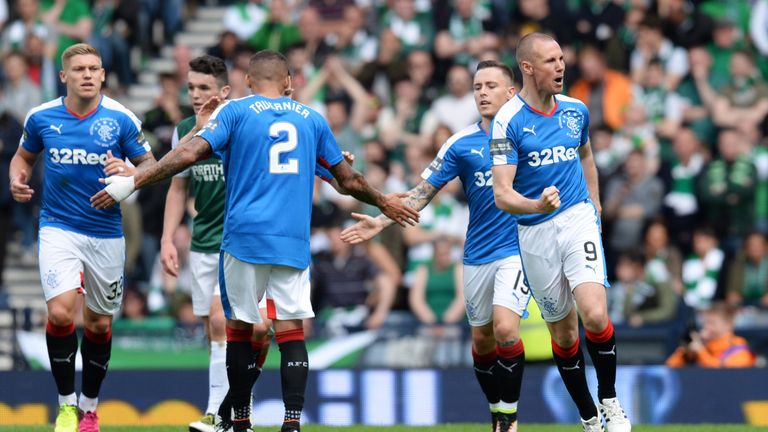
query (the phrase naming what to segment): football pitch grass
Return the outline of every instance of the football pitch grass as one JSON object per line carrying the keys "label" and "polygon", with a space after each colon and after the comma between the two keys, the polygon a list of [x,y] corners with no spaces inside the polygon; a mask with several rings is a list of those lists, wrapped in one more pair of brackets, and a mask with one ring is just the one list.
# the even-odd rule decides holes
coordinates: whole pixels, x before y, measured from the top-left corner
{"label": "football pitch grass", "polygon": [[[355,426],[341,427],[310,425],[303,426],[303,432],[488,432],[489,425],[481,424],[450,424],[420,427],[410,426]],[[768,432],[768,426],[729,425],[715,424],[698,424],[694,425],[639,425],[633,426],[633,432]],[[181,426],[105,426],[100,428],[102,432],[186,432],[188,428]],[[581,431],[581,427],[576,424],[524,424],[520,426],[519,432],[576,432]],[[49,432],[53,430],[52,424],[48,426],[0,426],[0,432]],[[254,432],[277,432],[279,427],[255,427]]]}

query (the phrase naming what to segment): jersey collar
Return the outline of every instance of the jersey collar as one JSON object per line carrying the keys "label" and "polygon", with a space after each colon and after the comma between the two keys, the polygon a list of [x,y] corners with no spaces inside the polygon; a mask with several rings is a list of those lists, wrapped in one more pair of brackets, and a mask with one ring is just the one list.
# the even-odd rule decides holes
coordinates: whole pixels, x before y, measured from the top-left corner
{"label": "jersey collar", "polygon": [[75,117],[79,120],[82,120],[88,117],[96,112],[101,105],[104,96],[102,95],[101,94],[99,102],[95,108],[91,111],[81,116],[74,112],[69,109],[66,105],[64,101],[64,96],[62,96],[62,104],[65,108],[67,112]]}
{"label": "jersey collar", "polygon": [[547,113],[539,110],[530,105],[527,101],[518,94],[517,97],[521,98],[520,99],[525,105],[527,107],[532,111],[537,114],[540,115],[547,117],[551,117],[557,110],[559,103],[559,102],[556,97],[555,100],[555,105],[551,111],[551,112]]}

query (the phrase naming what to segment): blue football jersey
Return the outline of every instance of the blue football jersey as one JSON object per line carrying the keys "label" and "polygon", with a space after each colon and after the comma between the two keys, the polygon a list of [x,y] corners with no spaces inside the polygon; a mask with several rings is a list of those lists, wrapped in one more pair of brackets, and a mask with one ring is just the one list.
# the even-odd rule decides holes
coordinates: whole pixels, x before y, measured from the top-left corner
{"label": "blue football jersey", "polygon": [[104,187],[97,179],[106,177],[104,170],[108,149],[116,157],[121,159],[138,157],[151,150],[141,130],[141,122],[125,107],[109,97],[103,96],[95,111],[81,117],[68,110],[61,97],[31,109],[25,120],[24,131],[20,144],[25,150],[35,154],[43,152],[44,164],[43,192],[39,227],[52,226],[94,237],[107,238],[122,237],[121,209],[117,205],[105,210],[98,210],[91,207],[89,198]]}
{"label": "blue football jersey", "polygon": [[327,123],[317,112],[287,97],[271,99],[256,94],[239,99],[229,101],[218,107],[205,127],[197,134],[211,144],[213,150],[221,156],[227,181],[225,222],[221,249],[242,261],[258,264],[284,265],[299,269],[308,268],[310,260],[309,239],[314,178],[317,162],[328,168],[342,161],[341,151]]}
{"label": "blue football jersey", "polygon": [[478,265],[519,254],[516,217],[498,209],[495,205],[492,186],[491,165],[488,136],[477,123],[458,132],[447,140],[432,163],[422,172],[422,178],[438,189],[455,178],[459,177],[469,204],[469,224],[464,249],[464,263],[470,265]]}
{"label": "blue football jersey", "polygon": [[544,189],[552,185],[556,186],[560,192],[561,206],[555,211],[548,214],[535,214],[519,215],[518,222],[522,225],[535,225],[547,220],[575,204],[588,200],[589,196],[579,156],[579,148],[588,142],[589,114],[585,105],[580,100],[556,94],[556,107],[551,114],[542,113],[529,106],[519,95],[515,96],[503,106],[494,118],[491,135],[491,153],[494,165],[517,165],[513,188],[519,193],[529,199],[539,199]]}

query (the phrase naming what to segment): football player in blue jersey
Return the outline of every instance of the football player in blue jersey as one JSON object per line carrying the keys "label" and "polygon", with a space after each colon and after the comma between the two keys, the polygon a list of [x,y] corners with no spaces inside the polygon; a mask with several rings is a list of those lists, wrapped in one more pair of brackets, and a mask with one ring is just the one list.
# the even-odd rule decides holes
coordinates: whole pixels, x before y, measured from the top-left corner
{"label": "football player in blue jersey", "polygon": [[377,206],[387,215],[403,225],[417,223],[418,212],[403,204],[397,195],[384,195],[369,185],[362,175],[351,168],[344,160],[327,122],[315,111],[285,96],[291,85],[287,59],[276,51],[259,51],[251,57],[247,80],[254,95],[226,102],[217,108],[203,128],[204,113],[217,103],[215,97],[200,110],[193,137],[188,136],[154,166],[130,176],[111,176],[103,181],[109,185],[90,199],[95,208],[107,208],[124,199],[134,190],[168,177],[215,152],[222,157],[226,182],[226,210],[221,251],[220,279],[221,295],[227,321],[227,348],[226,359],[234,416],[234,431],[241,431],[250,428],[250,376],[255,369],[251,344],[252,326],[262,322],[258,306],[260,299],[266,295],[268,316],[274,323],[275,337],[281,352],[281,375],[285,414],[282,432],[299,431],[308,371],[308,359],[301,320],[314,316],[310,301],[309,278],[309,227],[316,161],[328,168],[341,187],[357,199]]}
{"label": "football player in blue jersey", "polygon": [[[605,289],[608,285],[600,229],[600,206],[596,168],[588,138],[589,112],[581,101],[562,95],[564,68],[563,53],[558,43],[550,36],[540,33],[531,33],[520,40],[516,53],[523,80],[522,90],[500,109],[493,122],[491,146],[494,197],[498,208],[518,216],[518,233],[522,260],[529,285],[550,331],[555,362],[567,389],[578,408],[584,431],[602,431],[601,413],[609,432],[629,432],[631,425],[616,397],[616,337],[607,313]],[[587,386],[584,358],[580,347],[578,323],[579,314],[586,330],[586,345],[597,373],[599,414]]]}
{"label": "football player in blue jersey", "polygon": [[[500,108],[515,94],[512,71],[507,65],[494,61],[479,62],[473,81],[474,96],[477,108],[482,117],[481,121],[458,132],[446,141],[431,164],[422,173],[423,181],[411,190],[405,202],[415,210],[423,209],[445,184],[459,176],[469,203],[470,216],[464,253],[464,292],[467,316],[472,329],[472,353],[476,378],[489,403],[494,431],[503,432],[517,431],[517,409],[525,360],[523,343],[519,335],[520,320],[526,309],[530,296],[523,274],[519,255],[515,217],[496,208],[493,195],[489,143],[489,131],[492,120]],[[355,244],[369,239],[394,222],[382,215],[375,218],[360,214],[352,215],[361,221],[342,232],[342,239]]]}
{"label": "football player in blue jersey", "polygon": [[[120,210],[116,207],[104,212],[91,207],[86,199],[99,190],[98,179],[111,172],[103,167],[108,157],[127,158],[140,169],[152,164],[155,160],[141,130],[141,124],[134,114],[114,100],[102,95],[100,91],[105,78],[100,56],[96,49],[86,44],[76,44],[66,49],[62,55],[61,81],[67,85],[67,95],[33,108],[26,117],[23,136],[10,167],[11,191],[15,201],[27,202],[34,192],[28,184],[33,165],[41,153],[45,164],[44,191],[40,216],[39,249],[39,267],[48,313],[46,339],[51,370],[58,389],[60,409],[56,421],[55,432],[98,431],[97,403],[99,390],[110,360],[112,315],[120,308],[123,293],[125,250]],[[85,295],[83,314],[85,329],[80,348],[83,366],[81,395],[79,401],[75,392],[75,357],[79,346],[73,323],[78,293]]]}

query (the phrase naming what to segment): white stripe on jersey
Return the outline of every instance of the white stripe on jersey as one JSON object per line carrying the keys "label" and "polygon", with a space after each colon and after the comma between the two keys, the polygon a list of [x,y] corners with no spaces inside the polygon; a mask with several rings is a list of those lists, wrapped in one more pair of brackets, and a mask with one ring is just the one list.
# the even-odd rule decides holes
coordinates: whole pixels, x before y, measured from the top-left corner
{"label": "white stripe on jersey", "polygon": [[[53,100],[46,102],[31,109],[27,114],[24,121],[23,127],[25,131],[29,120],[35,113],[45,110],[57,107],[63,105],[63,99],[64,98],[60,97]],[[19,138],[19,142],[18,146],[21,147],[25,140],[26,136],[26,132],[25,133]]]}
{"label": "white stripe on jersey", "polygon": [[[460,139],[473,134],[480,130],[478,123],[475,123],[461,130],[450,137],[446,141],[441,147],[435,159],[436,160],[442,159],[450,148]],[[424,179],[428,179],[433,173],[431,164],[422,172],[421,177]]]}
{"label": "white stripe on jersey", "polygon": [[568,102],[580,104],[586,106],[583,101],[579,99],[571,97],[564,95],[558,94],[554,97],[559,101]]}
{"label": "white stripe on jersey", "polygon": [[120,112],[128,116],[132,121],[136,127],[139,132],[141,132],[141,122],[133,112],[132,112],[119,102],[104,95],[102,100],[101,105],[109,109]]}
{"label": "white stripe on jersey", "polygon": [[[233,100],[226,100],[218,106],[213,112],[209,118],[210,119],[216,118],[216,117],[221,110]],[[245,98],[241,98],[237,100],[244,99]],[[251,96],[246,96],[249,97]]]}
{"label": "white stripe on jersey", "polygon": [[46,102],[31,109],[27,114],[24,123],[24,127],[26,127],[27,123],[31,116],[38,112],[48,109],[54,108],[63,105],[63,99],[64,98],[60,97],[53,100]]}
{"label": "white stripe on jersey", "polygon": [[[503,105],[494,118],[491,130],[491,139],[494,140],[499,139],[504,140],[508,139],[507,135],[507,131],[509,124],[514,116],[522,109],[525,104],[521,98],[517,95],[516,95]],[[507,155],[493,155],[492,158],[493,165],[507,165]]]}

